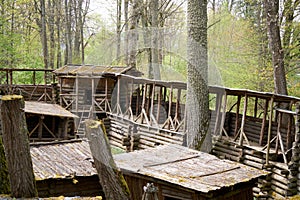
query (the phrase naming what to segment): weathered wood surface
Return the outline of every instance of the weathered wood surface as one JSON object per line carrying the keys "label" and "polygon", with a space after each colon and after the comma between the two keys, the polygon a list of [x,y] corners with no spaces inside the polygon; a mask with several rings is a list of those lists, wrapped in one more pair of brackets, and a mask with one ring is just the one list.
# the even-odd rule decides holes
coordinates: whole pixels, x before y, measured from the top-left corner
{"label": "weathered wood surface", "polygon": [[5,154],[3,146],[1,134],[0,135],[0,184],[0,194],[9,194],[10,192],[10,186],[8,174],[7,162],[6,161]]}
{"label": "weathered wood surface", "polygon": [[3,141],[8,167],[9,176],[11,188],[11,195],[14,197],[33,197],[37,196],[37,192],[34,178],[32,162],[30,154],[29,143],[27,133],[27,129],[25,116],[24,109],[24,101],[23,96],[13,95],[2,96],[1,111],[3,134]]}
{"label": "weathered wood surface", "polygon": [[89,141],[90,149],[93,156],[94,162],[98,173],[99,179],[104,191],[106,199],[120,199],[125,200],[130,198],[129,190],[125,180],[121,172],[117,167],[112,156],[110,148],[108,139],[103,130],[104,125],[98,121],[90,120],[86,120],[85,123],[86,135]]}

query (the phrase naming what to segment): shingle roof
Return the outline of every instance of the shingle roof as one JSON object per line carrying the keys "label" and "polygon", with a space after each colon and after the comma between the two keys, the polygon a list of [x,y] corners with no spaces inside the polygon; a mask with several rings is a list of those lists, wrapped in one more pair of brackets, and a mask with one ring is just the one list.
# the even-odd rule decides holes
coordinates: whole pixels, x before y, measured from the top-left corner
{"label": "shingle roof", "polygon": [[103,66],[85,65],[66,65],[54,71],[54,73],[58,75],[95,75],[114,74],[122,74],[126,72],[131,69],[131,67],[117,66]]}
{"label": "shingle roof", "polygon": [[52,104],[40,102],[30,101],[25,101],[25,111],[26,113],[30,113],[44,115],[57,116],[61,117],[78,118],[78,116],[73,114],[67,110],[56,104]]}
{"label": "shingle roof", "polygon": [[[210,191],[214,191],[226,187],[233,186],[242,182],[248,182],[266,174],[266,172],[259,170],[237,163],[225,160],[221,160],[214,156],[209,154],[197,151],[178,145],[163,145],[155,148],[127,153],[114,155],[117,166],[121,168],[123,172],[138,174],[144,176],[148,176],[190,189],[206,193]],[[31,146],[31,153],[33,164],[34,173],[37,180],[53,178],[66,178],[73,175],[80,176],[88,176],[96,174],[96,170],[92,166],[90,161],[92,157],[90,151],[88,141],[74,141],[69,142],[39,145],[35,145]]]}

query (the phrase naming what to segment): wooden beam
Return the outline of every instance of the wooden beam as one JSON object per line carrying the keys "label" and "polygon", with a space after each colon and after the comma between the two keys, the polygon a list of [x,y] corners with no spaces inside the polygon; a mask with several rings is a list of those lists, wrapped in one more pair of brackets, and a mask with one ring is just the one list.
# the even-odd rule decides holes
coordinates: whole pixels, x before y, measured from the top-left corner
{"label": "wooden beam", "polygon": [[264,111],[263,115],[262,124],[261,128],[260,135],[259,145],[262,146],[263,144],[264,135],[266,123],[267,112],[268,112],[269,101],[267,98],[265,101]]}
{"label": "wooden beam", "polygon": [[268,132],[267,145],[266,159],[266,163],[267,167],[269,164],[269,160],[270,146],[271,136],[272,130],[272,126],[273,110],[274,98],[272,95],[270,104],[269,107],[270,105],[269,111],[270,109],[269,120]]}
{"label": "wooden beam", "polygon": [[246,92],[244,99],[245,97],[244,103],[243,114],[242,116],[241,129],[239,141],[239,145],[242,146],[243,144],[243,137],[245,133],[244,132],[245,122],[247,113],[248,97],[247,93]]}
{"label": "wooden beam", "polygon": [[241,99],[241,95],[239,95],[237,96],[238,100],[237,98],[236,109],[236,116],[235,125],[234,136],[237,136],[239,128],[240,123],[239,122],[239,117],[240,107]]}

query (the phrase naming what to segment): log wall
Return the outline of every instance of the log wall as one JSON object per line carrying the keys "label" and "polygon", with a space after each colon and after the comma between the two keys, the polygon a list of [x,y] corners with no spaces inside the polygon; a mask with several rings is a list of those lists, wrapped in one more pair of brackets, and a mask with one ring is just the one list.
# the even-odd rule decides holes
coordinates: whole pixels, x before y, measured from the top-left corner
{"label": "log wall", "polygon": [[111,145],[121,148],[127,151],[132,151],[138,149],[144,149],[154,147],[158,145],[165,144],[177,144],[181,145],[183,141],[183,134],[177,132],[173,132],[165,130],[159,128],[151,127],[141,124],[136,123],[128,119],[126,119],[116,115],[108,114],[109,122],[109,126],[106,118],[105,122],[106,126]]}

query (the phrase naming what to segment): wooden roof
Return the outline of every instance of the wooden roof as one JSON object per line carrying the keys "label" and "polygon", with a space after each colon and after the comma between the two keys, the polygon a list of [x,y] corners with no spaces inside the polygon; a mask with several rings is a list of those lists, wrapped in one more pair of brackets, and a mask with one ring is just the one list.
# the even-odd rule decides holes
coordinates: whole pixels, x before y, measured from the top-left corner
{"label": "wooden roof", "polygon": [[222,160],[212,155],[194,150],[178,145],[163,145],[152,149],[142,150],[124,154],[119,154],[115,156],[115,161],[122,170],[131,173],[148,176],[174,184],[189,189],[204,193],[215,191],[224,188],[234,186],[239,183],[248,182],[252,181],[261,176],[266,175],[266,172],[249,167],[241,164],[226,160]]}
{"label": "wooden roof", "polygon": [[36,180],[54,179],[63,178],[67,178],[73,176],[87,176],[96,175],[97,173],[96,169],[92,167],[90,160],[92,159],[88,142],[84,141],[76,140],[74,141],[58,142],[54,142],[31,144],[30,149],[32,159],[34,175]]}
{"label": "wooden roof", "polygon": [[56,116],[61,117],[78,118],[78,116],[73,114],[67,110],[60,106],[56,104],[52,104],[40,102],[30,101],[25,101],[25,112],[28,113],[36,114],[41,115]]}
{"label": "wooden roof", "polygon": [[[227,187],[233,186],[239,183],[252,181],[261,176],[265,175],[266,172],[229,161],[221,160],[214,156],[206,153],[195,151],[179,145],[163,145],[156,148],[121,154],[114,155],[117,166],[121,168],[124,173],[131,173],[149,177],[168,182],[189,189],[205,193]],[[61,142],[42,144],[33,144],[30,149],[32,158],[34,174],[37,180],[56,178],[66,178],[72,175],[81,176],[88,176],[96,174],[96,170],[92,166],[91,162],[92,158],[90,151],[89,145],[87,141],[72,141],[70,142]]]}
{"label": "wooden roof", "polygon": [[67,75],[92,76],[98,76],[108,74],[116,74],[116,75],[125,73],[131,69],[131,67],[117,66],[104,66],[84,65],[66,65],[56,70],[55,69],[54,73],[59,76],[63,75]]}

